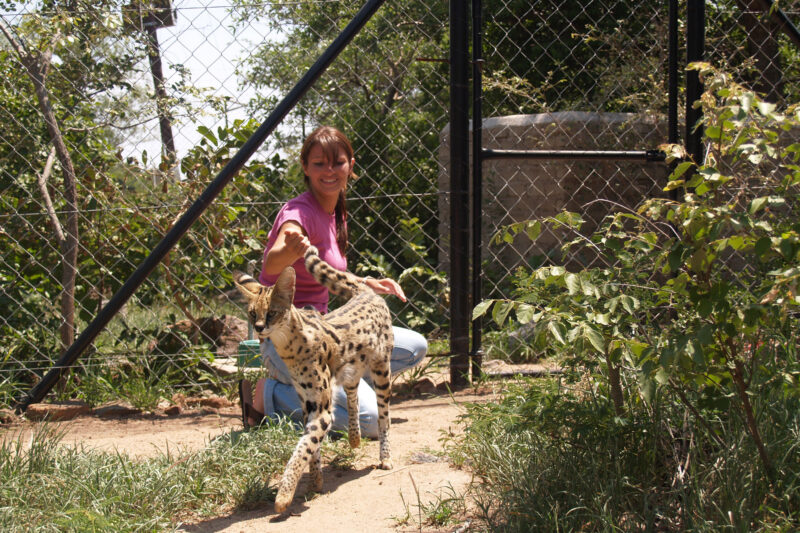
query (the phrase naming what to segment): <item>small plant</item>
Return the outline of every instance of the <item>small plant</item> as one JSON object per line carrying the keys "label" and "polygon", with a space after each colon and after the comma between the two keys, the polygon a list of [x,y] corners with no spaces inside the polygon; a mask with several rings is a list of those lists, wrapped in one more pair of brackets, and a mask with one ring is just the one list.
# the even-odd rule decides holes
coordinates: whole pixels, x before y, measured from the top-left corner
{"label": "small plant", "polygon": [[[466,503],[463,495],[459,495],[449,482],[443,493],[435,494],[433,499],[428,503],[424,503],[413,476],[409,473],[416,499],[416,504],[407,503],[401,490],[400,497],[405,510],[405,515],[393,518],[398,525],[407,525],[414,520],[419,530],[423,532],[423,526],[432,526],[439,527],[455,523],[459,517],[463,516],[466,510]],[[411,507],[416,507],[416,518],[412,512]]]}

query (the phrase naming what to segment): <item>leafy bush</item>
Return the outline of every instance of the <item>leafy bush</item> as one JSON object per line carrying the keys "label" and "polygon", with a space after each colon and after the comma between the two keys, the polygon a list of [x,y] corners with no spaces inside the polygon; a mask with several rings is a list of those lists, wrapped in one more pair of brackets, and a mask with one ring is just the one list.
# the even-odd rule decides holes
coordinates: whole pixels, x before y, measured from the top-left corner
{"label": "leafy bush", "polygon": [[[683,527],[708,514],[733,513],[741,525],[766,524],[775,513],[782,520],[796,521],[798,463],[797,419],[779,413],[796,412],[800,394],[800,363],[797,358],[798,280],[800,276],[800,204],[796,201],[800,179],[800,106],[794,105],[782,112],[707,64],[695,64],[707,89],[699,103],[704,110],[703,133],[708,149],[705,161],[689,161],[681,146],[666,146],[671,159],[678,159],[666,188],[671,197],[646,199],[635,211],[614,213],[593,236],[580,235],[581,219],[575,212],[514,225],[496,237],[509,240],[523,233],[535,240],[545,224],[569,228],[577,237],[565,245],[565,252],[585,246],[606,259],[607,267],[572,271],[560,266],[541,267],[518,277],[518,293],[513,300],[487,300],[475,307],[474,317],[489,313],[500,326],[513,314],[520,324],[531,324],[535,340],[560,351],[575,368],[596,369],[603,378],[590,387],[612,405],[614,419],[630,423],[657,406],[666,413],[680,408],[684,416],[668,416],[667,432],[682,434],[688,448],[686,482],[706,492],[696,503],[698,516],[684,515]],[[715,475],[711,464],[730,465],[731,447],[735,446],[737,460],[747,464],[747,489],[723,494],[705,485]],[[581,421],[598,430],[607,416],[594,413]],[[748,490],[769,495],[765,501],[739,497]],[[615,463],[620,475],[628,475],[623,463]],[[657,477],[674,475],[662,470]]]}

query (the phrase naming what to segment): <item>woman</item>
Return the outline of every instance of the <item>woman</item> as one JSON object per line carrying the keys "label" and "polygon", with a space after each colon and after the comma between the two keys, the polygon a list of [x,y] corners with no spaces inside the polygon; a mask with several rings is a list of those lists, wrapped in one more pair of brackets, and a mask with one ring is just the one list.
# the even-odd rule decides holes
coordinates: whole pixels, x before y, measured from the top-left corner
{"label": "woman", "polygon": [[[309,245],[317,246],[323,260],[339,270],[347,270],[345,254],[348,245],[347,216],[345,193],[348,181],[356,178],[353,170],[355,162],[352,145],[345,135],[335,128],[322,126],[310,134],[303,144],[301,158],[307,191],[288,202],[280,209],[268,238],[259,280],[263,285],[273,286],[279,273],[287,266],[292,265],[296,271],[295,307],[310,306],[325,314],[328,310],[328,290],[315,281],[304,267],[303,254]],[[240,387],[244,427],[256,425],[266,418],[283,414],[301,422],[302,412],[299,398],[291,384],[288,370],[268,339],[261,342],[262,359],[269,370],[269,378],[260,380],[254,385],[242,380]],[[427,353],[427,342],[419,333],[394,326],[394,346],[391,362],[392,374],[417,365]],[[378,433],[377,422],[377,401],[373,389],[362,378],[359,388],[359,414],[362,436],[376,438]],[[393,279],[375,279],[368,277],[362,279],[375,293],[395,296],[406,302],[402,288]],[[347,426],[346,398],[343,389],[336,387],[334,394],[334,430],[345,430]]]}

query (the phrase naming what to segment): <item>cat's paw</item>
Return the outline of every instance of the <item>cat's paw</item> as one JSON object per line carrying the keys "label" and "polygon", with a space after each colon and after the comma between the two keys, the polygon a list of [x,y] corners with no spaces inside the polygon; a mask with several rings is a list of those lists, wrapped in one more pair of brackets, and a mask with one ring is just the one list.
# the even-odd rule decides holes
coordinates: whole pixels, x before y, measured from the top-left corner
{"label": "cat's paw", "polygon": [[350,447],[354,449],[359,447],[360,445],[361,440],[360,435],[351,433],[349,436],[349,441]]}
{"label": "cat's paw", "polygon": [[276,497],[275,504],[274,508],[276,513],[281,514],[288,508],[291,503],[291,496],[279,493]]}
{"label": "cat's paw", "polygon": [[390,470],[393,469],[393,464],[391,460],[392,459],[385,459],[381,461],[380,465],[380,469],[386,470]]}
{"label": "cat's paw", "polygon": [[317,470],[312,470],[310,473],[311,478],[310,487],[313,492],[321,492],[323,485],[323,477],[322,470],[321,469]]}

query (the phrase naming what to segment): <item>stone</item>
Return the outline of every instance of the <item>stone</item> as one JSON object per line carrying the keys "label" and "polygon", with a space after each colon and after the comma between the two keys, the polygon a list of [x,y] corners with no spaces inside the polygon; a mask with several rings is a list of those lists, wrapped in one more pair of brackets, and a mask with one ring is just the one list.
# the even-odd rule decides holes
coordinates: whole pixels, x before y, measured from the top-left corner
{"label": "stone", "polygon": [[220,409],[233,406],[232,402],[226,398],[217,396],[213,396],[205,398],[190,398],[186,400],[187,405],[192,406],[198,406],[216,409]]}
{"label": "stone", "polygon": [[57,421],[70,420],[82,415],[91,414],[91,408],[87,403],[80,401],[72,401],[61,403],[38,403],[29,405],[25,412],[25,416],[30,420],[37,421],[45,420],[52,421]]}
{"label": "stone", "polygon": [[140,414],[143,413],[141,409],[136,408],[129,404],[122,402],[118,403],[111,403],[96,407],[92,412],[96,416],[104,418],[118,418]]}
{"label": "stone", "polygon": [[164,413],[169,416],[175,416],[180,415],[182,411],[181,407],[177,405],[174,405],[164,409]]}
{"label": "stone", "polygon": [[437,391],[436,385],[435,385],[432,380],[426,377],[419,380],[413,387],[413,391],[418,394],[431,394]]}
{"label": "stone", "polygon": [[0,425],[10,425],[15,423],[19,421],[19,418],[13,410],[5,409],[0,409]]}

